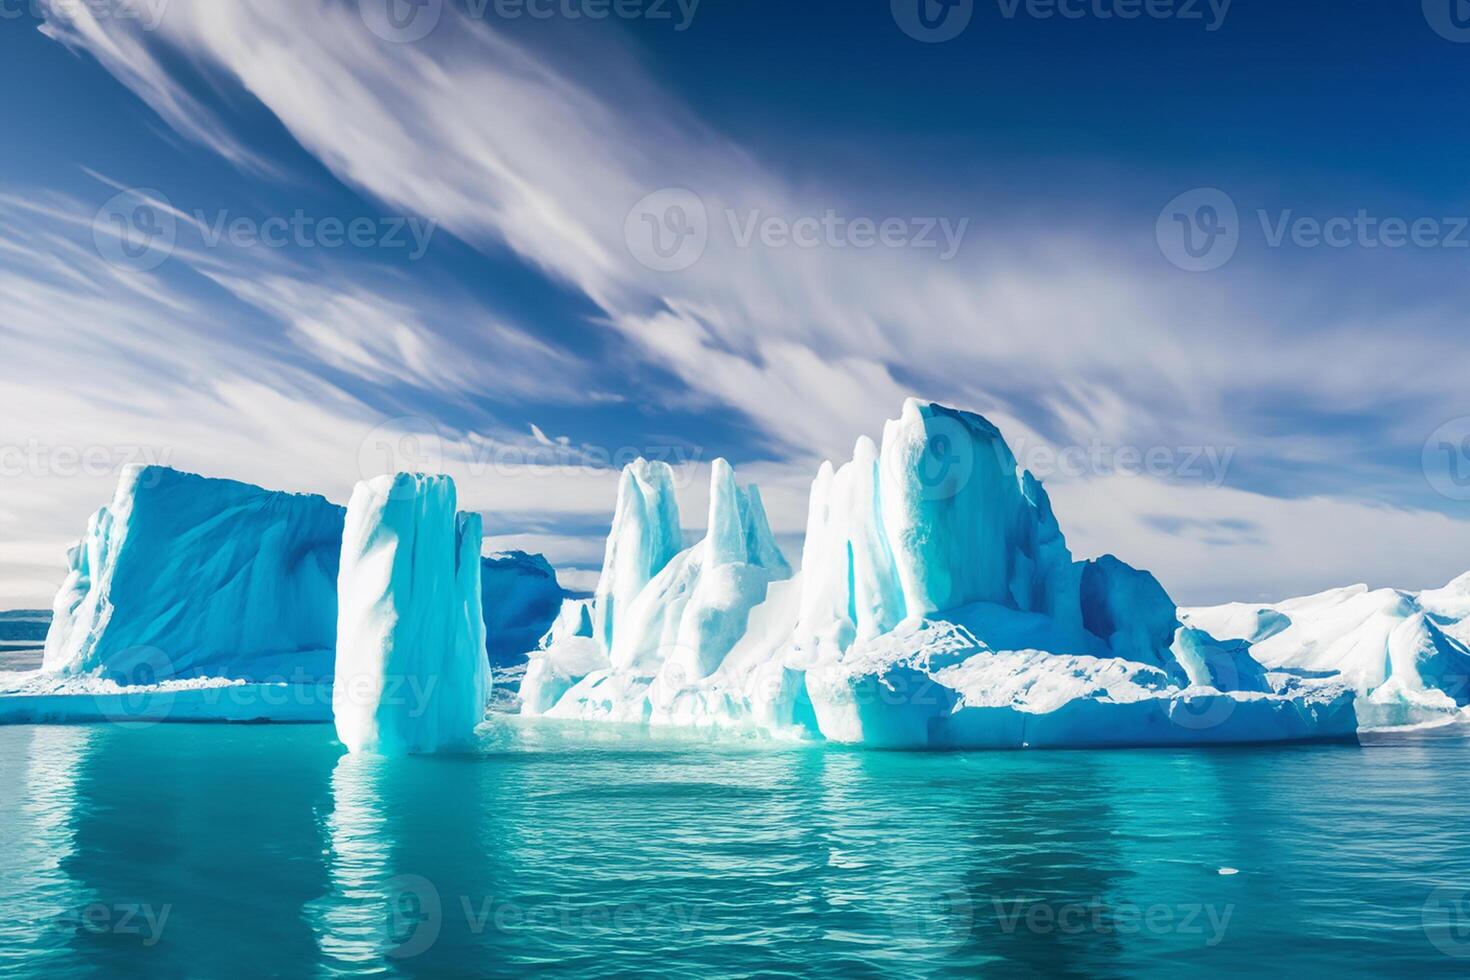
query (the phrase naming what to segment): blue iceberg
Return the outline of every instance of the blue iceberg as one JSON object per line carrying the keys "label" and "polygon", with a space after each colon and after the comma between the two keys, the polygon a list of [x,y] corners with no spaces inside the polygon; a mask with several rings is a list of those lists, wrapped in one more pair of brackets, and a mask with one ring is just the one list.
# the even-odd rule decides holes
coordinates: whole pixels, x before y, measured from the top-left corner
{"label": "blue iceberg", "polygon": [[135,684],[203,677],[259,681],[291,678],[300,682],[331,681],[337,618],[337,578],[345,511],[320,496],[272,492],[246,484],[151,466],[125,471],[112,502],[91,517],[85,537],[68,554],[69,573],[56,601],[42,665],[47,671],[65,675],[102,674]]}
{"label": "blue iceberg", "polygon": [[484,716],[491,688],[482,611],[480,551],[482,540],[480,515],[458,513],[455,484],[449,477],[400,474],[359,482],[348,505],[341,560],[333,711],[338,738],[351,750],[387,754],[430,752],[467,741]]}
{"label": "blue iceberg", "polygon": [[813,486],[800,571],[793,577],[769,533],[754,488],[739,490],[723,462],[714,465],[708,537],[692,548],[667,558],[677,508],[665,502],[667,475],[641,460],[625,479],[607,549],[610,560],[639,559],[632,568],[606,568],[591,611],[592,635],[567,630],[534,655],[522,688],[523,712],[555,717],[693,727],[889,747],[932,748],[1183,744],[1353,737],[1357,727],[1353,692],[1344,684],[1269,673],[1240,642],[1223,641],[1181,623],[1175,605],[1154,577],[1111,556],[1084,563],[1073,559],[1043,487],[1017,463],[997,428],[978,415],[913,400],[885,427],[881,447],[865,437],[840,469],[824,463]]}

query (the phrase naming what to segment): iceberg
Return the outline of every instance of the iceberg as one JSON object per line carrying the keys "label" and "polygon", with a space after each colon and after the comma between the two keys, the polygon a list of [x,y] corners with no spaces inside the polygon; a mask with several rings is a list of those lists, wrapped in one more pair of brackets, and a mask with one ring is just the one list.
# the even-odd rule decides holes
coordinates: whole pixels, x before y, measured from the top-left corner
{"label": "iceberg", "polygon": [[1234,603],[1180,610],[1183,620],[1214,635],[1248,644],[1253,657],[1270,669],[1304,677],[1339,679],[1359,694],[1358,711],[1366,727],[1393,727],[1452,719],[1470,704],[1470,576],[1467,572],[1443,588],[1416,593],[1393,589],[1375,589],[1359,584],[1271,604]]}
{"label": "iceberg", "polygon": [[610,648],[615,624],[655,575],[661,571],[680,550],[681,533],[672,469],[666,464],[639,459],[625,467],[620,480],[611,532],[607,540],[604,562],[595,593],[593,631],[604,649]]}
{"label": "iceberg", "polygon": [[[0,670],[0,722],[112,721],[332,721],[338,634],[338,582],[347,510],[316,495],[290,494],[153,466],[125,470],[111,502],[90,518],[85,537],[68,552],[68,571],[47,628],[40,669]],[[491,653],[530,649],[555,621],[563,594],[543,557],[517,552],[479,560],[479,532],[466,524],[461,545],[477,549],[473,565],[481,576],[479,620],[491,622],[502,643],[488,635],[481,646]]]}
{"label": "iceberg", "polygon": [[483,613],[487,636],[487,652],[492,666],[498,668],[525,663],[529,654],[558,619],[565,596],[554,570],[543,556],[519,551],[507,551],[486,556],[482,562]]}
{"label": "iceberg", "polygon": [[1041,483],[1020,468],[997,428],[978,415],[911,399],[884,429],[881,446],[864,436],[841,468],[824,462],[812,486],[800,572],[793,576],[769,530],[756,488],[739,488],[727,463],[713,465],[707,537],[670,557],[679,517],[668,473],[642,460],[624,472],[600,586],[589,611],[592,629],[555,629],[529,665],[522,689],[523,713],[585,720],[685,726],[898,748],[1097,746],[1352,738],[1357,728],[1353,691],[1340,682],[1269,672],[1239,639],[1224,640],[1181,620],[1176,606],[1154,577],[1111,556],[1075,562]]}
{"label": "iceberg", "polygon": [[[637,461],[625,470],[606,553],[610,561],[584,620],[573,605],[561,621],[562,635],[553,630],[546,648],[535,653],[522,684],[523,713],[567,714],[580,704],[596,714],[599,704],[617,716],[632,710],[631,720],[642,720],[640,704],[614,693],[627,681],[637,688],[656,679],[663,689],[679,690],[716,672],[747,631],[750,612],[765,601],[770,584],[790,578],[791,570],[774,539],[758,488],[738,486],[732,466],[718,458],[712,467],[707,533],[700,543],[670,556],[668,547],[679,539],[679,510],[673,494],[672,472],[667,464]],[[580,626],[590,619],[590,636]]]}
{"label": "iceberg", "polygon": [[143,684],[166,680],[210,677],[257,682],[283,680],[309,683],[331,678],[337,616],[336,585],[345,511],[321,497],[268,491],[250,485],[149,466],[125,470],[112,501],[90,518],[84,539],[68,553],[68,575],[58,595],[45,645],[43,670],[64,676],[104,673],[116,681]]}
{"label": "iceberg", "polygon": [[455,484],[449,477],[400,474],[380,477],[357,484],[347,509],[338,587],[338,618],[333,712],[338,738],[350,751],[389,754],[435,751],[468,740],[483,718],[491,691],[481,593],[481,520],[479,515],[458,513]]}

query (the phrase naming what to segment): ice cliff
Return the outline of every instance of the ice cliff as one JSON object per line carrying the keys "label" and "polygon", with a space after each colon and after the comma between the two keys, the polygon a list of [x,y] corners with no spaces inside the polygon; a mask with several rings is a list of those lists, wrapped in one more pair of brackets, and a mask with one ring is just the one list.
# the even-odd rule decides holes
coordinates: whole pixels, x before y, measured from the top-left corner
{"label": "ice cliff", "polygon": [[359,482],[348,505],[338,585],[339,610],[333,707],[338,738],[351,750],[383,753],[429,752],[467,740],[483,718],[490,693],[480,579],[481,521],[479,515],[458,513],[455,484],[449,477],[400,474]]}
{"label": "ice cliff", "polygon": [[[85,536],[68,554],[68,574],[57,598],[40,671],[0,671],[0,722],[38,720],[261,720],[330,721],[339,629],[339,570],[344,552],[345,509],[315,495],[283,493],[158,467],[125,470],[111,502],[90,518]],[[556,618],[563,593],[544,558],[519,552],[479,559],[479,532],[467,524],[461,542],[476,549],[473,563],[463,566],[464,578],[482,578],[476,615],[491,625],[480,630],[482,650],[509,658],[534,647]],[[401,602],[406,594],[398,590],[384,601]]]}
{"label": "ice cliff", "polygon": [[553,568],[542,555],[517,551],[507,551],[486,556],[482,562],[483,612],[487,635],[487,650],[493,668],[522,664],[556,620],[565,596]]}
{"label": "ice cliff", "polygon": [[321,497],[267,491],[253,486],[150,466],[125,471],[112,502],[91,517],[85,537],[68,554],[69,572],[56,600],[43,661],[44,670],[69,675],[103,673],[134,683],[205,676],[247,680],[292,679],[308,682],[331,677],[337,615],[336,585],[345,511]]}
{"label": "ice cliff", "polygon": [[800,574],[793,578],[770,533],[756,488],[738,488],[728,464],[715,462],[706,539],[675,555],[678,510],[667,468],[641,461],[624,473],[589,630],[563,628],[533,657],[522,688],[523,712],[557,717],[721,728],[893,747],[996,747],[1185,743],[1347,737],[1357,729],[1351,692],[1342,685],[1268,673],[1241,642],[1221,642],[1180,622],[1174,604],[1154,577],[1111,557],[1074,562],[1043,487],[1017,463],[997,428],[977,415],[911,400],[884,431],[881,446],[864,437],[840,469],[824,463],[813,484]]}

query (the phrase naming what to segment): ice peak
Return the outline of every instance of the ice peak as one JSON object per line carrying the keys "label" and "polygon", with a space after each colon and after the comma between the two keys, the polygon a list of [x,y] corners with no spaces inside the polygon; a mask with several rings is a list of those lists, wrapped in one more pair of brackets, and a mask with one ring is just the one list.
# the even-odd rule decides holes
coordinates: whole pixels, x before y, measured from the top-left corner
{"label": "ice peak", "polygon": [[707,533],[704,543],[706,565],[711,567],[748,561],[748,548],[742,511],[746,509],[742,502],[743,495],[736,482],[733,468],[724,458],[718,458],[712,463]]}
{"label": "ice peak", "polygon": [[611,651],[617,617],[681,549],[680,521],[672,468],[664,462],[640,458],[625,466],[620,479],[613,521],[607,542],[602,572],[596,590],[594,635],[605,651]]}

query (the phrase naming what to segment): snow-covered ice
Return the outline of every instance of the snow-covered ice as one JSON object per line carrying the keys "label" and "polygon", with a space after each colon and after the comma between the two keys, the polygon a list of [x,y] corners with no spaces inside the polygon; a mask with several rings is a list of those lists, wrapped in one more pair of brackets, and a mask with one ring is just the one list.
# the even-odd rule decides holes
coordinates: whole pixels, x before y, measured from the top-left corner
{"label": "snow-covered ice", "polygon": [[348,505],[339,578],[334,713],[338,738],[351,750],[392,754],[433,751],[468,739],[484,716],[492,682],[486,657],[480,574],[481,520],[478,514],[458,514],[455,484],[449,477],[400,474],[359,482]]}
{"label": "snow-covered ice", "polygon": [[1272,604],[1238,603],[1181,610],[1184,620],[1221,638],[1235,638],[1249,643],[1253,657],[1270,669],[1308,677],[1338,678],[1361,694],[1358,710],[1364,726],[1379,727],[1419,724],[1455,717],[1470,701],[1470,576],[1467,572],[1443,588],[1416,593],[1392,589],[1375,589],[1359,584]]}
{"label": "snow-covered ice", "polygon": [[1017,464],[998,429],[977,415],[911,400],[885,428],[881,446],[864,437],[841,468],[823,464],[813,485],[800,573],[792,577],[765,520],[756,488],[740,488],[724,460],[713,465],[707,538],[674,556],[678,514],[667,469],[641,460],[624,474],[607,549],[608,563],[590,611],[592,630],[555,629],[528,668],[522,691],[524,713],[589,720],[690,726],[895,747],[994,747],[1161,744],[1351,737],[1357,727],[1352,691],[1341,683],[1268,673],[1242,641],[1222,641],[1180,622],[1175,605],[1154,577],[1111,556],[1074,562],[1043,487]]}

